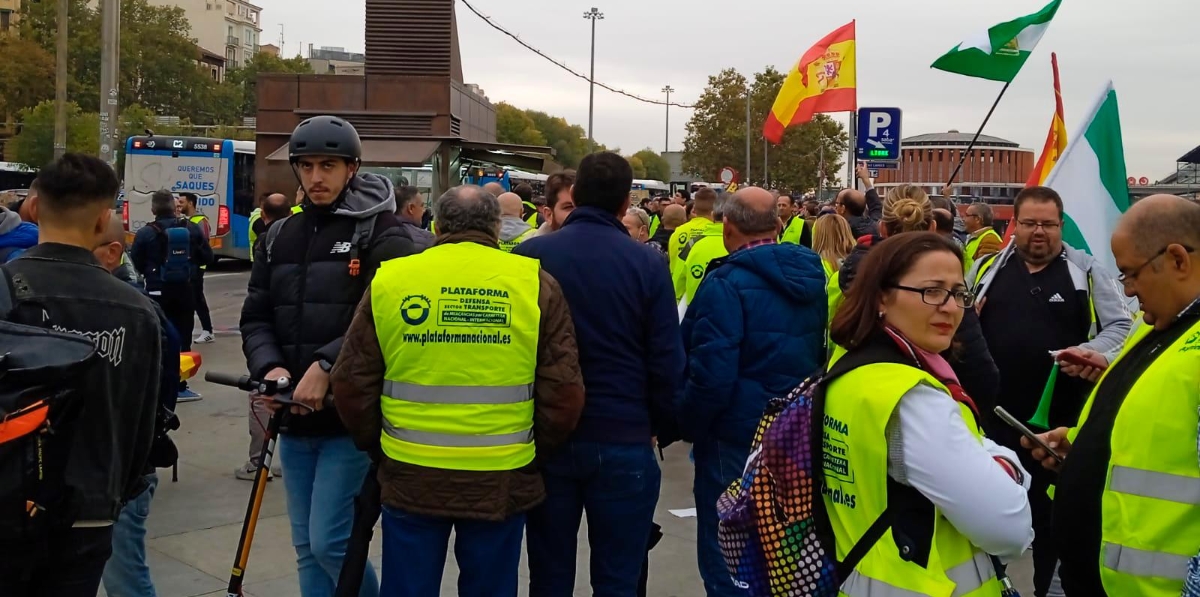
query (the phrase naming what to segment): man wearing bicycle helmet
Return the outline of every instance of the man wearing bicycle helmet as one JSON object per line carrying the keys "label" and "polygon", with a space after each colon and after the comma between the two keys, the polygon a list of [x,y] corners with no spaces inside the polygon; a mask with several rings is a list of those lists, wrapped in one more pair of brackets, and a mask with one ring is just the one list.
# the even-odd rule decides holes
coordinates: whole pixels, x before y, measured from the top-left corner
{"label": "man wearing bicycle helmet", "polygon": [[[294,409],[284,417],[279,447],[293,541],[297,554],[301,592],[304,597],[332,597],[349,537],[354,509],[353,503],[369,467],[369,456],[357,450],[333,409],[324,409],[324,398],[330,391],[329,374],[356,308],[381,262],[418,252],[411,237],[395,217],[394,187],[386,177],[360,172],[362,145],[354,126],[339,117],[319,116],[300,122],[289,140],[289,159],[303,191],[302,210],[271,226],[257,248],[240,325],[249,374],[258,379],[289,378],[296,381],[293,399],[313,408],[311,414]],[[369,564],[360,595],[378,596],[378,580]]]}

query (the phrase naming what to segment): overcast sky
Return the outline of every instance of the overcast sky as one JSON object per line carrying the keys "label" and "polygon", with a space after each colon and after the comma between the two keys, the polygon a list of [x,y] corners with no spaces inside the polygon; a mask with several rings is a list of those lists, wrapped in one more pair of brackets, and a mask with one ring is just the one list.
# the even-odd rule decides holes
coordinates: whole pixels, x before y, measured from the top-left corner
{"label": "overcast sky", "polygon": [[[661,87],[669,83],[676,91],[671,98],[685,104],[700,95],[709,76],[729,66],[749,75],[769,64],[786,71],[813,42],[852,19],[857,19],[859,106],[898,106],[904,110],[904,136],[955,129],[974,132],[1003,84],[928,69],[934,60],[973,32],[1041,8],[1046,0],[789,0],[594,0],[606,18],[597,25],[596,80],[647,97],[662,99]],[[1107,79],[1113,79],[1119,99],[1129,175],[1156,180],[1175,170],[1175,159],[1200,143],[1200,33],[1200,0],[1065,0],[1048,32],[1001,103],[985,131],[1040,152],[1054,108],[1049,52],[1058,53],[1068,131],[1073,135]],[[459,3],[457,9],[465,80],[480,85],[491,100],[546,111],[587,127],[588,85],[496,32]],[[589,22],[581,16],[593,3],[558,0],[470,0],[474,6],[529,43],[586,75],[589,58]],[[285,56],[309,44],[363,50],[363,3],[320,0],[255,0],[263,9],[262,43],[278,43],[281,22],[286,35]],[[596,140],[629,153],[647,146],[661,152],[664,142],[664,107],[639,102],[596,88],[595,129]],[[680,150],[690,109],[671,108],[670,148]]]}

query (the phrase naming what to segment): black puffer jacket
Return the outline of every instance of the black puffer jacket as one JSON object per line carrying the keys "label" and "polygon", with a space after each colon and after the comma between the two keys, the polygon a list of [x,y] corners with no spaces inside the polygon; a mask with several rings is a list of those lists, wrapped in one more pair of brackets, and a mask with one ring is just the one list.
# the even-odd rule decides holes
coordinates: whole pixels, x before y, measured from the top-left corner
{"label": "black puffer jacket", "polygon": [[[977,314],[974,309],[967,309],[954,338],[954,347],[942,354],[955,372],[963,389],[975,402],[979,412],[987,419],[995,405],[1000,385],[1000,374],[991,355]],[[883,238],[877,234],[860,237],[859,242],[843,262],[839,275],[839,285],[844,293],[854,280],[859,264],[873,246],[881,242]]]}
{"label": "black puffer jacket", "polygon": [[[362,173],[353,179],[344,196],[328,208],[305,203],[303,211],[273,225],[269,231],[277,234],[269,248],[267,238],[259,243],[241,316],[240,328],[249,372],[258,379],[276,367],[285,367],[296,383],[315,361],[335,362],[353,315],[380,262],[418,252],[407,229],[394,216],[394,195],[391,183],[384,177]],[[312,414],[284,417],[284,432],[304,436],[330,435],[345,432],[333,408]],[[358,276],[350,274],[351,240],[359,220],[376,217],[369,248],[359,256],[362,266]]]}

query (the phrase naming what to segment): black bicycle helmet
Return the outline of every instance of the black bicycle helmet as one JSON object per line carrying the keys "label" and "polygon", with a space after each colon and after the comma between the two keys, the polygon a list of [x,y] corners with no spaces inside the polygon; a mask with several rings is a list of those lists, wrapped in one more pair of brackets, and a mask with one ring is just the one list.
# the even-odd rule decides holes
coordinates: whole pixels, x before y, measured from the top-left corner
{"label": "black bicycle helmet", "polygon": [[360,160],[362,155],[362,142],[356,130],[349,122],[335,116],[316,116],[303,121],[294,129],[289,141],[289,160],[294,163],[301,156],[334,156],[356,161]]}

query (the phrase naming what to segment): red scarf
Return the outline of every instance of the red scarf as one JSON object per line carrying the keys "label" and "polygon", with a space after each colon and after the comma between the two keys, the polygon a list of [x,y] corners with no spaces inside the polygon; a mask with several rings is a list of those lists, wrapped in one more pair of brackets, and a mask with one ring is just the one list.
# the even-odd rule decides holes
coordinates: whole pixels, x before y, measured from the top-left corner
{"label": "red scarf", "polygon": [[977,406],[961,386],[953,369],[941,355],[930,352],[920,348],[904,337],[902,333],[890,326],[885,325],[883,329],[902,351],[916,362],[921,369],[931,374],[947,387],[953,399],[957,402],[965,404],[971,409],[978,421],[980,417]]}

